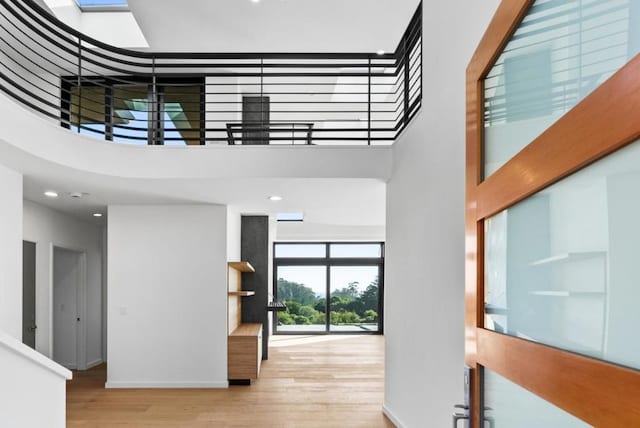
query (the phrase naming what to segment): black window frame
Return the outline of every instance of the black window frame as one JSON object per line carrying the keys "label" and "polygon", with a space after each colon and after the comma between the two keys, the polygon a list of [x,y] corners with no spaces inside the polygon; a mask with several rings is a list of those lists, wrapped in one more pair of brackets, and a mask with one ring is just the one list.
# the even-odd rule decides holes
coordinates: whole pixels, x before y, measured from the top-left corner
{"label": "black window frame", "polygon": [[[384,335],[384,280],[385,258],[385,243],[381,241],[326,241],[322,242],[314,241],[275,241],[273,245],[273,276],[272,280],[273,300],[277,302],[278,280],[278,266],[326,266],[325,331],[278,331],[278,319],[276,310],[272,314],[273,335]],[[330,326],[330,308],[331,284],[330,271],[333,266],[355,267],[362,266],[378,266],[378,331],[331,331]],[[330,257],[330,249],[332,244],[351,244],[355,245],[370,244],[380,245],[381,254],[378,258],[364,257]],[[325,257],[276,257],[276,246],[285,244],[305,245],[325,245]]]}

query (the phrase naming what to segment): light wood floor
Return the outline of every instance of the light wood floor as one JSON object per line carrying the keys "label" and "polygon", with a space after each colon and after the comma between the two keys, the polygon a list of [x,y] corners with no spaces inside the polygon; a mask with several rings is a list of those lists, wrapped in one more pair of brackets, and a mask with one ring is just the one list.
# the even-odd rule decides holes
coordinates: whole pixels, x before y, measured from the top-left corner
{"label": "light wood floor", "polygon": [[276,336],[271,338],[269,360],[263,362],[261,377],[250,386],[233,386],[228,389],[135,390],[104,389],[106,370],[105,365],[83,372],[74,372],[74,379],[67,386],[67,427],[264,427],[356,427],[369,428],[394,426],[381,413],[383,399],[384,341],[383,336]]}

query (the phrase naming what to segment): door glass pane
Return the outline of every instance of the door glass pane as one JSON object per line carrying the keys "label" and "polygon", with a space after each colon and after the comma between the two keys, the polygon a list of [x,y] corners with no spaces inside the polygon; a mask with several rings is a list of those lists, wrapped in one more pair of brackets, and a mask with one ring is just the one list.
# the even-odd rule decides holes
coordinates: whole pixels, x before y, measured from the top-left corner
{"label": "door glass pane", "polygon": [[378,331],[379,307],[379,266],[331,266],[330,271],[331,288],[330,305],[330,331],[345,332],[367,332]]}
{"label": "door glass pane", "polygon": [[277,312],[276,332],[326,332],[326,266],[277,266],[277,285],[276,295],[277,301],[287,304],[287,311]]}
{"label": "door glass pane", "polygon": [[335,258],[379,258],[382,256],[381,251],[381,244],[330,244],[330,257]]}
{"label": "door glass pane", "polygon": [[572,1],[536,0],[484,81],[485,117],[484,176],[489,176],[607,79],[640,51],[640,2],[629,0],[588,0]]}
{"label": "door glass pane", "polygon": [[148,89],[147,85],[136,86],[132,85],[130,86],[115,86],[113,90],[113,141],[122,143],[146,145],[148,141],[148,134],[150,119],[150,104],[148,101]]}
{"label": "door glass pane", "polygon": [[494,372],[484,368],[483,373],[484,405],[485,409],[485,416],[484,427],[493,428],[539,428],[543,427],[574,428],[591,427],[577,418]]}
{"label": "door glass pane", "polygon": [[322,258],[326,257],[326,244],[275,244],[275,258]]}
{"label": "door glass pane", "polygon": [[640,264],[638,260],[638,244],[640,240],[640,142],[635,142],[485,221],[485,328],[635,368],[640,370],[640,341],[636,338],[640,325]]}

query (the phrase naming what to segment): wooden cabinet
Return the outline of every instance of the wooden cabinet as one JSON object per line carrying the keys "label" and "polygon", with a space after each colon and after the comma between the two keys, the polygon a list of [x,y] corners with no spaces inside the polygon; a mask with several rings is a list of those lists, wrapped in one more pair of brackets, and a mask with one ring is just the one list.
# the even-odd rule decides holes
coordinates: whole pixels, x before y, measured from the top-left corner
{"label": "wooden cabinet", "polygon": [[259,375],[262,358],[262,325],[258,323],[245,323],[238,326],[228,337],[228,378],[231,380],[239,380],[256,379]]}
{"label": "wooden cabinet", "polygon": [[228,380],[247,381],[258,378],[262,359],[262,323],[241,323],[241,307],[243,298],[250,298],[256,293],[242,290],[241,272],[254,272],[253,267],[247,262],[228,262]]}

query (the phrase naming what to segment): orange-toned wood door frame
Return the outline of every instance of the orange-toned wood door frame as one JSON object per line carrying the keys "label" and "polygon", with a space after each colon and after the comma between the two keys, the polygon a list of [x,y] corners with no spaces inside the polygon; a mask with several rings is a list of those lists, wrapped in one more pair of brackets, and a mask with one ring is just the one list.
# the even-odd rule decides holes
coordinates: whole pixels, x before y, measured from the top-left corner
{"label": "orange-toned wood door frame", "polygon": [[640,55],[634,58],[608,80],[487,179],[482,181],[483,105],[483,81],[534,0],[503,0],[480,43],[467,69],[466,90],[466,243],[465,332],[466,364],[474,368],[473,385],[473,427],[480,427],[480,366],[487,367],[590,424],[597,427],[640,427],[640,372],[484,329],[484,219],[507,208],[585,166],[640,138]]}

